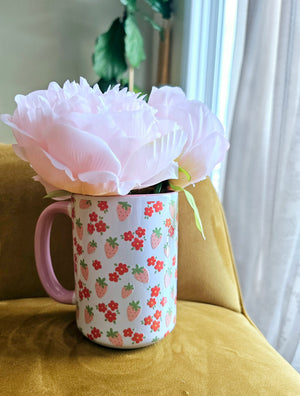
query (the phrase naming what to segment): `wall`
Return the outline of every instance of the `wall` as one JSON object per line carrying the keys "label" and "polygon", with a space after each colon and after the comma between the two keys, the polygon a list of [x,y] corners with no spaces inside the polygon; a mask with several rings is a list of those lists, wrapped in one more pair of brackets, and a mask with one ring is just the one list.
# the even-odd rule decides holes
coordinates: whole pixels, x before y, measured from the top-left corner
{"label": "wall", "polygon": [[[91,58],[96,37],[107,30],[113,19],[123,14],[123,7],[119,0],[0,0],[0,113],[7,113],[12,114],[15,108],[14,98],[17,93],[26,94],[34,90],[47,88],[50,81],[56,81],[61,85],[66,79],[78,81],[80,76],[84,76],[91,84],[97,81],[97,76],[93,70]],[[135,73],[136,85],[149,90],[152,84],[153,69],[152,62],[152,50],[153,30],[150,26],[139,19],[139,23],[145,42],[145,48],[147,59]],[[14,142],[14,138],[9,128],[0,121],[0,142],[9,143]]]}

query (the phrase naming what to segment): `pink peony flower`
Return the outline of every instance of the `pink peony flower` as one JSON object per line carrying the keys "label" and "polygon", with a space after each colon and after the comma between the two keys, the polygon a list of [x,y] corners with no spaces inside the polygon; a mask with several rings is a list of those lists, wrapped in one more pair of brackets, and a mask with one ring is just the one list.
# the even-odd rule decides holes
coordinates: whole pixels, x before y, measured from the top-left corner
{"label": "pink peony flower", "polygon": [[156,117],[162,120],[171,120],[176,122],[187,134],[188,138],[184,147],[180,155],[177,160],[179,165],[191,175],[191,181],[187,180],[186,176],[182,173],[179,174],[179,180],[175,180],[173,184],[184,187],[192,183],[196,183],[206,178],[212,171],[216,165],[224,159],[225,154],[229,147],[229,143],[224,136],[224,131],[222,125],[218,119],[202,102],[194,100],[188,100],[182,90],[177,87],[164,86],[160,88],[153,87],[149,99],[149,104],[157,110]]}
{"label": "pink peony flower", "polygon": [[2,115],[2,121],[12,127],[17,143],[13,148],[20,158],[29,162],[38,175],[37,179],[44,185],[47,191],[62,189],[71,192],[92,195],[126,195],[131,190],[151,186],[163,180],[178,178],[178,164],[174,161],[180,156],[187,139],[186,134],[172,119],[156,118],[156,111],[141,98],[125,89],[121,90],[117,86],[102,94],[97,85],[91,88],[85,79],[81,78],[79,84],[67,81],[62,88],[55,82],[50,83],[47,90],[35,91],[25,96],[16,95],[17,108],[12,116]]}

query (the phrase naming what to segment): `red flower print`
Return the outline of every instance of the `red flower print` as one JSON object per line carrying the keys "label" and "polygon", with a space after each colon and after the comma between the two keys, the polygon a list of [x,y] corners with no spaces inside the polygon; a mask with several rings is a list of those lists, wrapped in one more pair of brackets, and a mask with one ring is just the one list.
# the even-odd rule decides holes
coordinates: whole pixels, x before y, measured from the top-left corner
{"label": "red flower print", "polygon": [[93,337],[92,334],[87,334],[87,338],[89,338],[92,342],[94,339]]}
{"label": "red flower print", "polygon": [[97,232],[103,233],[104,232],[108,229],[106,228],[110,228],[101,220],[99,222],[95,223],[95,225]]}
{"label": "red flower print", "polygon": [[133,333],[132,329],[130,328],[126,328],[128,329],[124,329],[123,332],[124,336],[127,337],[131,337]]}
{"label": "red flower print", "polygon": [[152,326],[151,324],[151,329],[155,331],[156,332],[160,327],[160,322],[158,321],[153,321]]}
{"label": "red flower print", "polygon": [[126,264],[119,263],[119,264],[116,268],[116,272],[120,273],[118,274],[121,275],[125,275],[123,274],[128,272],[128,268]]}
{"label": "red flower print", "polygon": [[89,223],[87,227],[87,230],[89,234],[93,234],[93,233],[95,230],[95,226],[93,224]]}
{"label": "red flower print", "polygon": [[170,237],[172,237],[174,234],[174,227],[172,226],[171,225],[168,231]]}
{"label": "red flower print", "polygon": [[90,221],[92,222],[96,222],[98,219],[98,215],[94,212],[93,212],[89,214]]}
{"label": "red flower print", "polygon": [[105,315],[105,318],[110,322],[114,322],[116,319],[116,313],[110,312],[112,311],[107,311]]}
{"label": "red flower print", "polygon": [[154,317],[158,320],[161,316],[162,314],[162,311],[156,310],[155,315],[154,313]]}
{"label": "red flower print", "polygon": [[119,275],[115,272],[113,273],[109,273],[109,280],[113,282],[118,282],[119,278]]}
{"label": "red flower print", "polygon": [[95,327],[91,330],[91,333],[94,338],[95,339],[101,337],[101,333],[100,330]]}
{"label": "red flower print", "polygon": [[147,259],[148,265],[149,266],[155,265],[156,264],[156,260],[154,256],[151,257]]}
{"label": "red flower print", "polygon": [[154,298],[150,298],[147,303],[147,305],[151,308],[156,305],[156,299]]}
{"label": "red flower print", "polygon": [[76,209],[72,208],[71,215],[74,220],[75,217],[75,210]]}
{"label": "red flower print", "polygon": [[163,206],[162,202],[158,201],[153,205],[153,206],[155,210],[155,212],[159,212],[163,210]]}
{"label": "red flower print", "polygon": [[75,236],[73,239],[74,246],[78,245],[77,244],[77,239]]}
{"label": "red flower print", "polygon": [[79,299],[82,301],[84,297],[83,294],[82,290],[80,290],[79,293]]}
{"label": "red flower print", "polygon": [[104,303],[100,303],[99,302],[98,307],[99,312],[106,312],[107,308],[105,304]]}
{"label": "red flower print", "polygon": [[118,303],[117,303],[112,300],[108,305],[111,310],[113,311],[118,309]]}
{"label": "red flower print", "polygon": [[77,244],[76,248],[78,255],[81,255],[83,253],[83,249],[81,245]]}
{"label": "red flower print", "polygon": [[94,260],[92,264],[96,271],[97,270],[102,268],[101,262],[98,260]]}
{"label": "red flower print", "polygon": [[167,304],[167,298],[165,297],[163,297],[160,303],[163,307]]}
{"label": "red flower print", "polygon": [[131,244],[132,247],[136,249],[134,250],[142,250],[142,249],[144,245],[144,241],[141,239],[135,238],[133,242]]}
{"label": "red flower print", "polygon": [[129,232],[124,232],[124,240],[127,241],[132,241],[134,239],[134,235],[133,234],[131,231],[127,231]]}
{"label": "red flower print", "polygon": [[152,288],[151,289],[151,297],[158,297],[160,291],[160,287],[156,286]]}
{"label": "red flower print", "polygon": [[150,315],[149,316],[144,318],[144,324],[146,325],[150,325],[151,324],[153,319],[152,318]]}
{"label": "red flower print", "polygon": [[78,283],[79,288],[82,289],[83,288],[83,284],[81,280],[79,280]]}
{"label": "red flower print", "polygon": [[85,298],[89,298],[90,296],[90,290],[85,287],[84,288],[82,291]]}
{"label": "red flower print", "polygon": [[172,259],[172,265],[175,266],[176,264],[176,257],[175,255]]}
{"label": "red flower print", "polygon": [[146,234],[146,230],[144,228],[140,227],[134,232],[139,236],[137,237],[141,238]]}
{"label": "red flower print", "polygon": [[144,337],[145,336],[141,333],[134,333],[134,337],[133,335],[132,340],[133,341],[137,343],[139,343],[143,341]]}
{"label": "red flower print", "polygon": [[106,211],[108,210],[108,206],[107,201],[98,201],[98,205],[97,205],[101,211]]}
{"label": "red flower print", "polygon": [[154,268],[159,272],[164,268],[164,263],[165,262],[161,261],[158,260]]}
{"label": "red flower print", "polygon": [[145,216],[151,217],[154,211],[152,207],[146,207],[144,213]]}
{"label": "red flower print", "polygon": [[166,227],[170,227],[171,225],[171,220],[169,217],[167,220],[166,218],[165,225]]}

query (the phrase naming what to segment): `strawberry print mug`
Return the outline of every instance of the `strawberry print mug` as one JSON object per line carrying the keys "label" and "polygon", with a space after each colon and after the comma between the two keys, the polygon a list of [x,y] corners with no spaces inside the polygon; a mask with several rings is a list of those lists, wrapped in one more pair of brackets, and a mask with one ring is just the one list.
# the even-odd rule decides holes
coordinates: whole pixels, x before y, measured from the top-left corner
{"label": "strawberry print mug", "polygon": [[[178,219],[178,192],[157,194],[97,197],[73,194],[71,200],[53,203],[43,211],[37,223],[35,235],[35,254],[38,273],[46,292],[56,301],[69,304],[76,304],[76,319],[79,330],[90,340],[101,345],[116,348],[137,348],[155,343],[171,332],[176,322],[177,273]],[[52,267],[49,243],[53,218],[59,213],[67,214],[72,220],[75,287],[75,291],[67,291],[57,280]]]}

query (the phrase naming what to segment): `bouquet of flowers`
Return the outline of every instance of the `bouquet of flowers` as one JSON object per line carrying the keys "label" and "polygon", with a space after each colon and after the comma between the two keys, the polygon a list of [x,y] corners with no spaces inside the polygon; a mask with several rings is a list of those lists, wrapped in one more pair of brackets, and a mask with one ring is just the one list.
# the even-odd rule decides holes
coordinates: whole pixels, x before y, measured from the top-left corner
{"label": "bouquet of flowers", "polygon": [[29,162],[37,174],[34,179],[42,183],[50,197],[66,196],[70,193],[76,193],[99,196],[104,195],[126,195],[132,193],[164,192],[170,190],[183,190],[195,212],[197,227],[201,228],[200,218],[192,197],[185,189],[188,185],[204,180],[224,157],[229,145],[224,135],[223,127],[215,115],[201,102],[187,99],[181,88],[166,86],[159,88],[153,87],[148,102],[142,96],[116,86],[102,93],[97,85],[91,87],[85,79],[81,78],[79,83],[66,81],[62,88],[55,82],[51,82],[47,90],[39,90],[26,95],[17,95],[15,99],[17,107],[13,115],[2,115],[1,120],[12,128],[17,143],[13,147],[16,154],[22,159]]}

